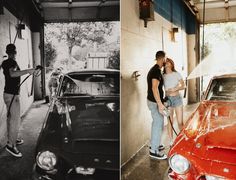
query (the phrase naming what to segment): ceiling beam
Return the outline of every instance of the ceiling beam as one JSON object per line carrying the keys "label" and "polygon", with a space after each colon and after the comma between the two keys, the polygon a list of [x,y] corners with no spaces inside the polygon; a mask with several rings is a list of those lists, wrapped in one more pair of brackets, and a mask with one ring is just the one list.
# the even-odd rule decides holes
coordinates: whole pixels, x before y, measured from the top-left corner
{"label": "ceiling beam", "polygon": [[[206,9],[220,8],[231,7],[236,6],[236,1],[234,0],[230,0],[232,1],[206,1],[205,6]],[[195,6],[199,9],[203,9],[203,3],[195,3]]]}
{"label": "ceiling beam", "polygon": [[[76,7],[74,8],[81,7],[90,7],[107,6],[119,6],[120,1],[113,1],[109,0],[104,2],[98,1],[94,1],[78,2],[74,2],[74,0],[71,4],[70,2],[70,7],[72,8]],[[59,8],[68,7],[69,2],[42,2],[41,5],[44,8]]]}
{"label": "ceiling beam", "polygon": [[[44,8],[44,9],[43,13],[45,22],[76,22],[95,21],[119,21],[120,14],[119,7],[117,6],[112,6],[110,7],[99,7],[101,8],[95,7],[78,7],[72,8],[70,9],[65,7],[55,8]],[[99,9],[99,14],[98,12]]]}

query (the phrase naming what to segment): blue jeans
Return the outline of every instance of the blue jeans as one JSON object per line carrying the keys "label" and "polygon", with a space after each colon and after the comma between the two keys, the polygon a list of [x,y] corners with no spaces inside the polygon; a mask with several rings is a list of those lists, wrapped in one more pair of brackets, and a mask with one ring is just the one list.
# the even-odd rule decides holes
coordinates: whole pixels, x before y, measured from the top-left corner
{"label": "blue jeans", "polygon": [[157,103],[147,100],[147,104],[150,111],[151,111],[151,115],[153,120],[152,122],[151,133],[151,147],[150,151],[153,153],[159,153],[159,152],[158,148],[161,142],[161,138],[164,126],[164,116],[159,112]]}

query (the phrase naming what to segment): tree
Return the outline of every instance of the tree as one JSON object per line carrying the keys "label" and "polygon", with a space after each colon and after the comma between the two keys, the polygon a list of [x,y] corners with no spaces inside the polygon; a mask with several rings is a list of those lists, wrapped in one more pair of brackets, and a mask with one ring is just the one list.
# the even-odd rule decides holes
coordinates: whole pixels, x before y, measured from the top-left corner
{"label": "tree", "polygon": [[207,42],[203,45],[205,46],[201,46],[202,50],[201,48],[202,52],[202,59],[203,59],[209,55],[212,51],[211,48],[213,47],[208,43],[210,42]]}
{"label": "tree", "polygon": [[51,42],[45,42],[44,48],[46,67],[48,67],[46,71],[46,73],[50,71],[52,68],[53,70],[53,65],[55,61],[56,56],[57,56],[56,50],[53,46]]}
{"label": "tree", "polygon": [[[99,45],[107,41],[105,37],[110,35],[112,31],[113,23],[111,22],[85,22],[83,23],[63,23],[51,24],[45,27],[46,28],[48,33],[47,34],[48,37],[52,36],[59,40],[60,41],[64,41],[67,45],[68,49],[69,59],[71,56],[72,50],[74,46],[78,46],[83,47],[86,43],[86,45],[96,43]],[[52,25],[55,28],[51,28]]]}
{"label": "tree", "polygon": [[[202,55],[202,59],[203,59],[212,52],[212,48],[214,43],[225,41],[236,40],[236,28],[235,23],[231,22],[227,23],[223,23],[207,24],[205,25],[204,36],[204,48],[202,44],[201,45]],[[202,33],[201,35],[201,40],[202,38]]]}

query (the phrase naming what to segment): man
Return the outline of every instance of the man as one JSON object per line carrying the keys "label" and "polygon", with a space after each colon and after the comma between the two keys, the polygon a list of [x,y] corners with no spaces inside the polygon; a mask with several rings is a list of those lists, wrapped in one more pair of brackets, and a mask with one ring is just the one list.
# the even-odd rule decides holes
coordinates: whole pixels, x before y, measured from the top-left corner
{"label": "man", "polygon": [[35,71],[35,69],[31,69],[21,70],[20,69],[16,61],[16,48],[14,44],[8,44],[6,47],[6,52],[8,55],[8,59],[4,60],[2,64],[3,71],[5,78],[5,84],[3,97],[7,108],[7,134],[8,142],[6,146],[6,150],[11,154],[16,157],[22,157],[22,153],[17,149],[16,145],[18,145],[23,144],[23,140],[19,139],[17,139],[20,123],[20,100],[19,96],[20,86],[19,88],[20,82],[20,76],[27,74],[33,74]]}
{"label": "man", "polygon": [[158,51],[156,54],[156,63],[149,71],[147,77],[148,90],[147,101],[148,107],[151,112],[151,114],[153,121],[152,120],[151,138],[150,157],[157,159],[166,159],[167,157],[165,154],[161,154],[160,151],[164,149],[164,147],[160,145],[161,137],[163,129],[164,124],[164,120],[163,111],[165,107],[163,104],[163,79],[161,69],[162,68],[165,61],[165,52],[163,51]]}

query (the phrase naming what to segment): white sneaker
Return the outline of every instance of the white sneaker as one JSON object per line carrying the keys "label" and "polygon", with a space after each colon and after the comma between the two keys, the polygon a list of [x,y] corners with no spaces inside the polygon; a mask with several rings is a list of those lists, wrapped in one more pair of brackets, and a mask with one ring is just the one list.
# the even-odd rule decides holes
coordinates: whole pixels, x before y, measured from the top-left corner
{"label": "white sneaker", "polygon": [[5,147],[6,151],[7,151],[11,154],[16,157],[22,157],[22,153],[15,147],[17,146],[10,147],[12,146],[6,145],[6,149]]}
{"label": "white sneaker", "polygon": [[156,159],[163,160],[167,159],[167,155],[158,153],[154,153],[150,152],[149,155],[150,157]]}

